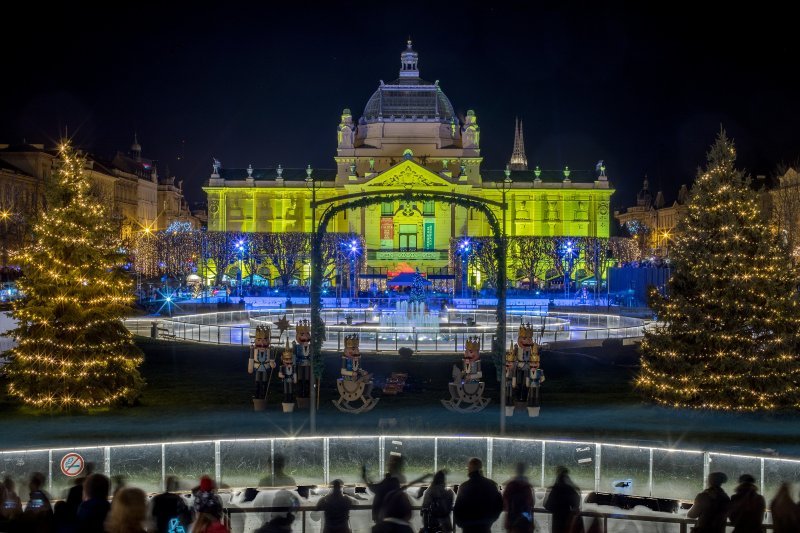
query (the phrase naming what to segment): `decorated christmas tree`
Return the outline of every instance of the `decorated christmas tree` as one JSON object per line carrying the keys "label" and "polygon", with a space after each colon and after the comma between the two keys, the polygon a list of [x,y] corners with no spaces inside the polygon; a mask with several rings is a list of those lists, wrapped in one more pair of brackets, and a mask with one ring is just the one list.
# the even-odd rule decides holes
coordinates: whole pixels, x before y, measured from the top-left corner
{"label": "decorated christmas tree", "polygon": [[409,303],[418,302],[425,302],[426,298],[425,291],[425,280],[417,268],[414,274],[411,289],[409,296]]}
{"label": "decorated christmas tree", "polygon": [[23,277],[17,282],[25,297],[14,307],[13,314],[19,325],[13,333],[19,345],[10,351],[9,392],[29,406],[62,411],[93,408],[135,401],[143,384],[137,368],[142,361],[142,355],[121,320],[133,300],[131,279],[120,269],[124,261],[117,232],[111,224],[104,204],[91,194],[89,180],[84,171],[84,159],[65,143],[59,150],[58,188],[52,196],[55,205],[41,215],[34,228],[34,242],[18,253],[16,258],[23,270]]}
{"label": "decorated christmas tree", "polygon": [[745,411],[800,407],[800,310],[797,299],[797,274],[779,234],[764,223],[756,195],[743,172],[735,168],[735,147],[722,131],[708,154],[707,167],[696,180],[686,215],[680,222],[671,255],[673,267],[667,297],[651,292],[651,303],[661,325],[646,334],[642,346],[642,364],[635,384],[645,396],[660,404],[678,407]]}

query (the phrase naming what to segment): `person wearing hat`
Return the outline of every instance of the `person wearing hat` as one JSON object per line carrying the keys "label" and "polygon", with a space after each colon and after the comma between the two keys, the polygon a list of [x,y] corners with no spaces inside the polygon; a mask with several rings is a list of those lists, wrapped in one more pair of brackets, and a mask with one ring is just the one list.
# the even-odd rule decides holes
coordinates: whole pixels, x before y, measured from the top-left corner
{"label": "person wearing hat", "polygon": [[[221,523],[223,511],[222,503],[216,492],[216,486],[213,480],[208,476],[204,475],[200,481],[200,485],[194,493],[194,507],[195,521],[207,521],[213,523]],[[198,527],[194,524],[193,531]]]}
{"label": "person wearing hat", "polygon": [[727,515],[730,499],[722,488],[723,484],[727,482],[727,475],[721,472],[711,472],[708,477],[708,487],[696,496],[693,505],[687,513],[687,518],[697,518],[697,523],[693,530],[694,533],[725,533]]}
{"label": "person wearing hat", "polygon": [[354,502],[351,498],[343,493],[343,480],[337,479],[332,482],[332,488],[331,492],[320,499],[316,506],[316,511],[322,511],[324,515],[323,533],[351,533],[349,522],[349,514]]}
{"label": "person wearing hat", "polygon": [[728,514],[730,521],[734,527],[733,533],[741,533],[760,532],[763,530],[762,526],[766,509],[766,503],[764,497],[758,493],[758,489],[755,483],[755,479],[752,475],[744,474],[738,478],[739,483],[734,493],[731,498]]}

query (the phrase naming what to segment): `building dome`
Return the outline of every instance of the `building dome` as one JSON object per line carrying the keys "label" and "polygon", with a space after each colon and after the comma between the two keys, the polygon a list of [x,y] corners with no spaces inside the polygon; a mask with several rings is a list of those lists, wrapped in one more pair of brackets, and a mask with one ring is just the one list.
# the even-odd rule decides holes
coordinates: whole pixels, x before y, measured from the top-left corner
{"label": "building dome", "polygon": [[366,104],[363,116],[365,122],[434,122],[451,123],[455,118],[454,109],[448,98],[443,93],[437,82],[433,83],[420,79],[418,67],[418,53],[414,51],[410,39],[401,55],[400,77],[389,84],[382,83]]}

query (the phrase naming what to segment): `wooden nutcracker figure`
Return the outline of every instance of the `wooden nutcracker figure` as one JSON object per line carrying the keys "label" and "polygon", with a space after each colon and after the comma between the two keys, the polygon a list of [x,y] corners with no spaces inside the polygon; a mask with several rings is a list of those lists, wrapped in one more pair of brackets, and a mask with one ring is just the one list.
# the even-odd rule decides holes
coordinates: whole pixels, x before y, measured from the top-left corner
{"label": "wooden nutcracker figure", "polygon": [[283,412],[293,412],[295,403],[295,390],[297,382],[297,376],[295,366],[293,349],[290,347],[288,338],[287,337],[285,347],[281,357],[281,365],[279,368],[278,378],[283,382],[283,392],[284,396],[282,404]]}
{"label": "wooden nutcracker figure", "polygon": [[[342,358],[341,377],[337,379],[337,389],[340,395],[339,399],[332,402],[340,411],[355,414],[363,413],[372,409],[377,404],[378,400],[371,397],[373,386],[371,375],[361,368],[361,358],[358,334],[345,336],[345,349]],[[351,403],[361,400],[361,405]]]}
{"label": "wooden nutcracker figure", "polygon": [[248,365],[248,373],[254,374],[255,384],[255,390],[254,399],[265,399],[269,373],[274,366],[274,362],[270,346],[270,338],[271,332],[269,327],[265,326],[257,326],[255,333],[255,338],[251,347],[251,355]]}
{"label": "wooden nutcracker figure", "polygon": [[297,376],[297,389],[296,394],[297,406],[301,408],[307,408],[310,396],[312,375],[311,346],[311,330],[309,320],[300,320],[295,328],[295,339],[293,346]]}
{"label": "wooden nutcracker figure", "polygon": [[443,405],[449,410],[457,412],[468,413],[481,411],[489,402],[489,398],[483,398],[485,384],[481,381],[482,375],[480,357],[480,337],[471,337],[466,340],[463,361],[462,370],[454,365],[453,370],[453,381],[447,386],[451,395],[450,400],[442,400]]}
{"label": "wooden nutcracker figure", "polygon": [[507,402],[505,408],[507,417],[513,415],[515,404],[519,403],[524,405],[527,409],[528,415],[532,417],[538,416],[540,407],[540,386],[544,381],[543,371],[539,367],[540,361],[539,352],[540,346],[534,339],[534,330],[532,325],[523,323],[519,328],[517,342],[511,346],[506,358]]}

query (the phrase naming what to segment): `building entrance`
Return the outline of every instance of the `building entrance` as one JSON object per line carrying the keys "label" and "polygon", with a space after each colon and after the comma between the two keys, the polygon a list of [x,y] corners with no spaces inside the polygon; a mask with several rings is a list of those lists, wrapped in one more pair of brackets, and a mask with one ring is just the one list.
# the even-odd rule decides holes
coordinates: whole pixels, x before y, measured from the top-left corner
{"label": "building entrance", "polygon": [[399,247],[400,251],[417,251],[417,224],[401,224],[399,228]]}

